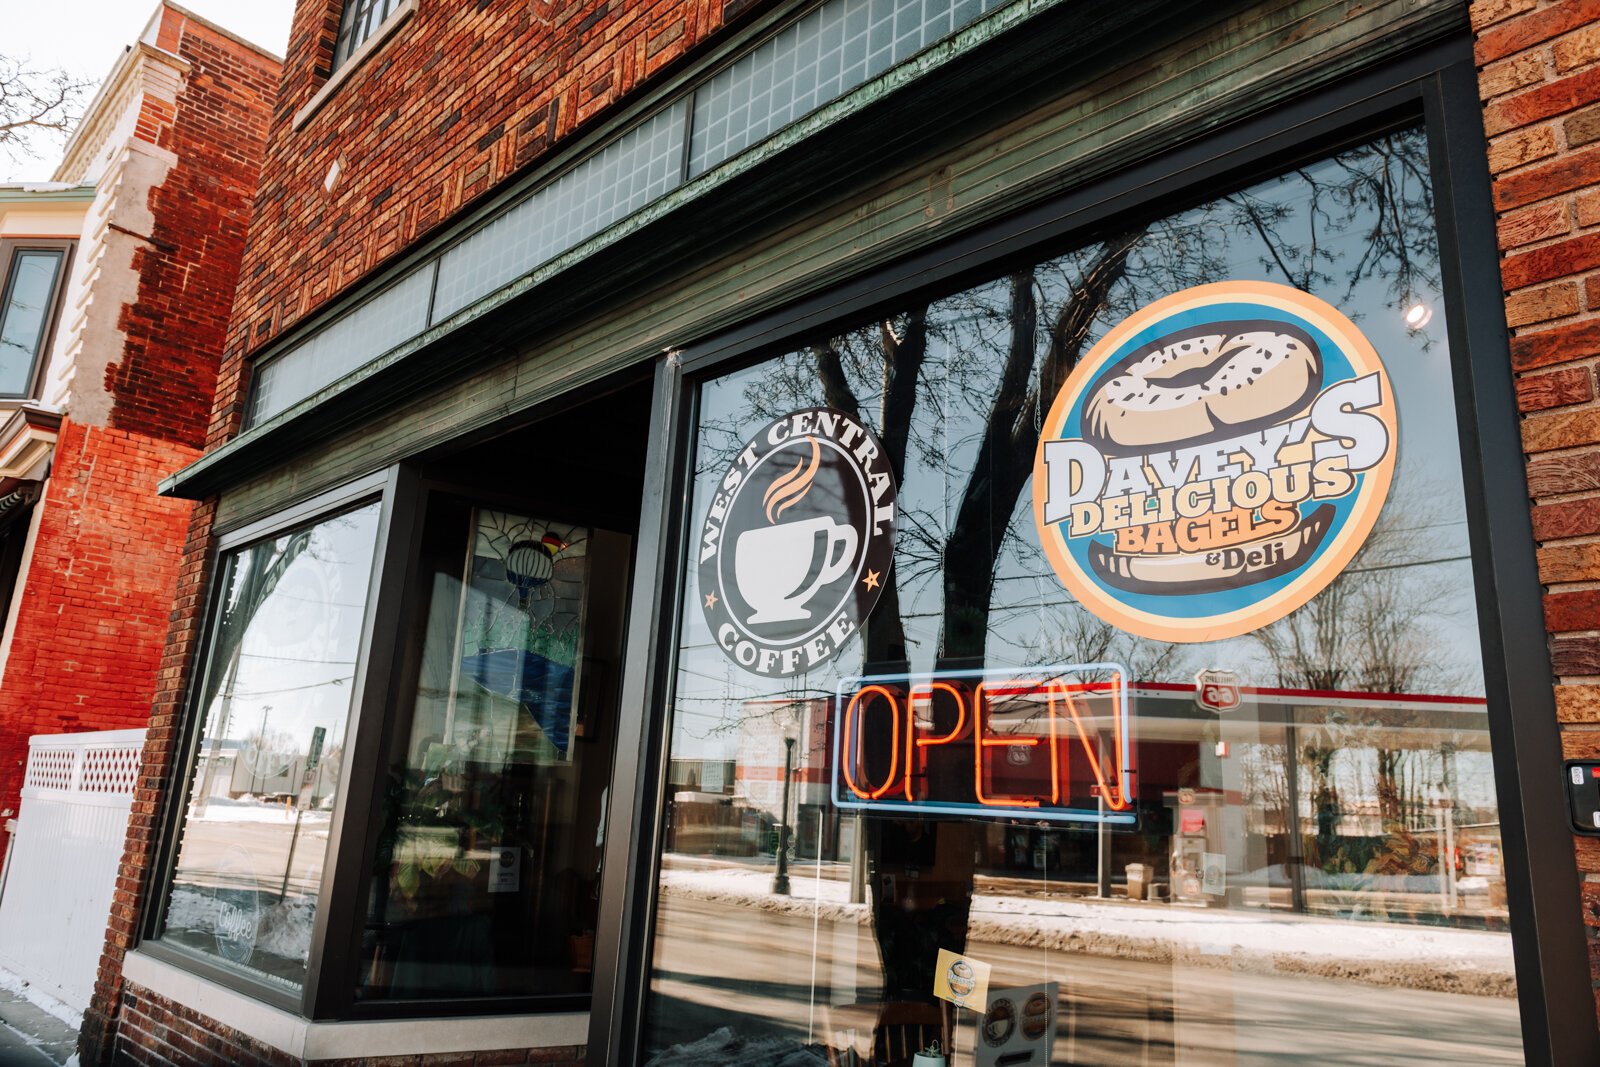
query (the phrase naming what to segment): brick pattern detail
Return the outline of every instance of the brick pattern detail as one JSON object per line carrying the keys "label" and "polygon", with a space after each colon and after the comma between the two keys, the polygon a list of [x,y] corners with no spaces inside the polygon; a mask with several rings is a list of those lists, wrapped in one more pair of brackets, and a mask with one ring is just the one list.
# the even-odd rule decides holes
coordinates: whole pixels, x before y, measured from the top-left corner
{"label": "brick pattern detail", "polygon": [[[175,105],[145,100],[135,120],[135,135],[175,154],[176,162],[150,195],[151,237],[134,259],[140,280],[135,298],[119,315],[126,342],[104,383],[113,399],[108,428],[88,430],[65,423],[56,450],[40,531],[0,701],[1,788],[9,789],[15,740],[35,731],[147,726],[148,733],[95,991],[81,1034],[88,1064],[111,1062],[122,955],[132,942],[153,833],[174,742],[175,714],[195,641],[210,556],[212,507],[157,497],[157,482],[199,456],[213,406],[215,377],[226,336],[280,65],[175,8],[161,8],[154,44],[190,65]],[[234,1062],[227,1054],[196,1062]],[[41,721],[14,726],[25,713]]]}
{"label": "brick pattern detail", "polygon": [[[292,120],[327,82],[342,0],[298,0],[259,193],[209,440],[215,445],[238,431],[247,390],[243,358],[512,176],[540,160],[551,148],[758,5],[745,0],[483,0],[470,4],[418,0],[413,14],[338,85],[320,109],[297,131]],[[335,161],[341,174],[330,192],[324,183]]]}
{"label": "brick pattern detail", "polygon": [[199,647],[205,599],[215,552],[215,538],[210,529],[215,513],[215,500],[193,505],[186,542],[177,570],[176,588],[149,715],[141,769],[130,813],[128,834],[109,917],[105,949],[98,970],[94,992],[80,1029],[79,1052],[83,1067],[103,1067],[112,1063],[117,1041],[118,1011],[123,1003],[122,961],[129,948],[134,944],[146,888],[151,879],[159,818],[175,755],[185,682]]}
{"label": "brick pattern detail", "polygon": [[[1481,0],[1470,7],[1494,190],[1511,347],[1533,505],[1532,513],[1553,665],[1558,678],[1556,705],[1568,757],[1593,758],[1600,746],[1600,662],[1600,332],[1600,0]],[[1587,881],[1585,895],[1592,975],[1600,980],[1600,882]],[[1577,839],[1578,864],[1589,880],[1600,876],[1600,841]]]}
{"label": "brick pattern detail", "polygon": [[124,307],[119,324],[126,337],[121,359],[107,367],[105,385],[113,399],[109,425],[200,448],[204,443],[269,123],[269,109],[280,74],[279,64],[180,14],[167,9],[158,36],[159,45],[191,64],[176,106],[147,96],[136,121],[137,137],[174,153],[178,161],[148,199],[154,228],[132,264],[140,279],[136,300]]}
{"label": "brick pattern detail", "polygon": [[190,1008],[137,986],[130,986],[122,993],[122,1023],[115,1042],[114,1063],[142,1067],[208,1067],[225,1064],[241,1067],[295,1067],[306,1062],[313,1067],[488,1067],[502,1065],[540,1065],[544,1067],[580,1067],[585,1061],[584,1047],[541,1048],[472,1053],[403,1055],[314,1061],[300,1061],[200,1015]]}
{"label": "brick pattern detail", "polygon": [[156,660],[166,632],[178,567],[174,549],[184,540],[192,504],[157,496],[157,482],[199,456],[195,449],[127,431],[79,425],[67,420],[62,423],[41,508],[33,555],[19,601],[13,641],[0,690],[0,809],[16,809],[25,768],[29,735],[141,727],[145,724],[156,685]]}

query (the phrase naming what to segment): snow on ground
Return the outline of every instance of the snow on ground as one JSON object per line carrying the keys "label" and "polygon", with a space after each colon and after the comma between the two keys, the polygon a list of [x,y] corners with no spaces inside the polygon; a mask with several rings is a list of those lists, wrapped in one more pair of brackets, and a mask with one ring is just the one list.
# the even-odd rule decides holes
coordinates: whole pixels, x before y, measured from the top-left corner
{"label": "snow on ground", "polygon": [[[1024,946],[1089,955],[1261,972],[1298,973],[1375,984],[1498,997],[1515,997],[1510,934],[1478,930],[1121,901],[1106,901],[1077,897],[1015,897],[978,893],[974,898],[968,941]],[[791,896],[782,898],[771,893],[772,870],[732,868],[663,870],[662,892],[703,901],[863,925],[871,922],[868,905],[848,903],[848,882],[808,876],[791,867]]]}
{"label": "snow on ground", "polygon": [[44,992],[35,985],[7,970],[0,968],[0,992],[24,999],[52,1017],[75,1029],[81,1025],[82,1013]]}
{"label": "snow on ground", "polygon": [[[191,821],[204,821],[210,823],[245,823],[295,825],[297,810],[277,804],[249,805],[225,805],[214,800],[205,805],[204,810],[191,813]],[[327,811],[312,810],[300,812],[302,833],[309,831],[314,826],[329,823],[331,816]]]}

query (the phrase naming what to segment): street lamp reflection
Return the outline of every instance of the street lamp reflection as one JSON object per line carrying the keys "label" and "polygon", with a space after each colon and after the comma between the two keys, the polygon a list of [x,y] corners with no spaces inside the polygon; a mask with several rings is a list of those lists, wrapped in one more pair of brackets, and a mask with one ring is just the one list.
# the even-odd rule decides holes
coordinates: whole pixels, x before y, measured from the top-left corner
{"label": "street lamp reflection", "polygon": [[789,804],[794,748],[798,736],[799,726],[794,708],[790,706],[779,714],[785,748],[785,752],[779,833],[777,847],[777,863],[772,892],[776,895],[790,895],[790,882],[788,874],[789,820]]}

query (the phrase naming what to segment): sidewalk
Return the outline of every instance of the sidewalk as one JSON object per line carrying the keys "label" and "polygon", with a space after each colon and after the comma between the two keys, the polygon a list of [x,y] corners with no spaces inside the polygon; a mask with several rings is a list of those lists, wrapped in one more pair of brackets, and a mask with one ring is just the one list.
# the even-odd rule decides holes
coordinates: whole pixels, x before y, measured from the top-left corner
{"label": "sidewalk", "polygon": [[78,1023],[65,1021],[74,1016],[70,1008],[30,987],[25,982],[6,971],[0,970],[0,1067],[44,1067],[48,1064],[63,1065],[76,1061]]}

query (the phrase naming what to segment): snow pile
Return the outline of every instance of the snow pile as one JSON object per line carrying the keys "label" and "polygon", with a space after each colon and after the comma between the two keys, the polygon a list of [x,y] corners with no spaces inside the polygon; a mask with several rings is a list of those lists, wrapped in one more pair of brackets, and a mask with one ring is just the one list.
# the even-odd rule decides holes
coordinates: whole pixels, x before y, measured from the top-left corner
{"label": "snow pile", "polygon": [[765,911],[860,925],[870,924],[871,918],[868,904],[849,904],[849,883],[790,873],[790,896],[779,896],[772,893],[772,870],[728,868],[703,870],[664,870],[661,875],[661,892],[706,902],[750,907]]}
{"label": "snow pile", "polygon": [[[315,913],[315,898],[295,896],[276,901],[265,894],[259,894],[259,898],[247,912],[249,936],[243,938],[244,950],[301,962],[308,959]],[[224,911],[229,902],[218,897],[214,891],[180,886],[174,888],[166,917],[166,928],[201,934],[217,930],[224,922]],[[252,890],[230,891],[231,897],[237,898],[245,894],[257,896]]]}
{"label": "snow pile", "polygon": [[827,1067],[830,1060],[820,1049],[801,1046],[787,1039],[770,1038],[750,1040],[737,1036],[729,1027],[722,1027],[700,1041],[674,1046],[660,1053],[648,1063],[648,1067],[707,1067],[711,1065],[736,1064],[740,1067]]}
{"label": "snow pile", "polygon": [[[1294,973],[1379,985],[1498,997],[1516,996],[1509,934],[1453,928],[1075,898],[1019,897],[978,893],[974,898],[968,932],[969,943],[1005,944],[1094,956],[1238,970],[1253,973]],[[771,870],[726,869],[662,871],[663,894],[832,922],[871,924],[870,906],[849,903],[847,882],[791,874],[791,896],[773,895]]]}

